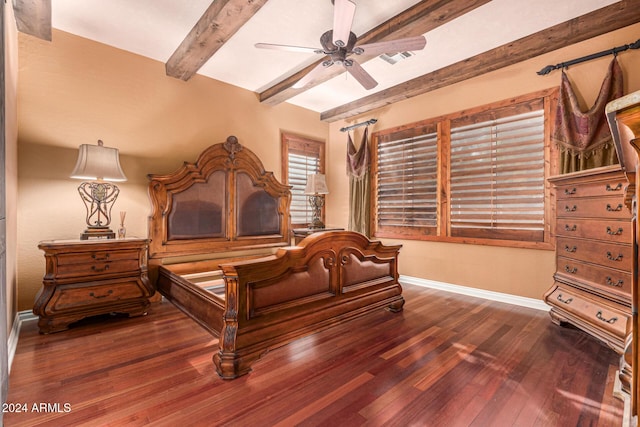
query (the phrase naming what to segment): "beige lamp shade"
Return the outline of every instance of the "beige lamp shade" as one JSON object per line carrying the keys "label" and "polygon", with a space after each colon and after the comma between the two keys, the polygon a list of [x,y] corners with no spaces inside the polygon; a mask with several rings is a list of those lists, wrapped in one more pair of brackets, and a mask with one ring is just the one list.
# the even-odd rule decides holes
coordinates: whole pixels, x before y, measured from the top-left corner
{"label": "beige lamp shade", "polygon": [[119,149],[102,146],[103,142],[99,140],[97,145],[83,144],[79,146],[79,153],[76,165],[71,175],[71,178],[90,180],[99,180],[119,182],[126,181],[127,179],[120,165],[119,158]]}
{"label": "beige lamp shade", "polygon": [[329,193],[326,183],[325,174],[310,174],[307,178],[307,182],[304,193],[306,195],[325,194]]}

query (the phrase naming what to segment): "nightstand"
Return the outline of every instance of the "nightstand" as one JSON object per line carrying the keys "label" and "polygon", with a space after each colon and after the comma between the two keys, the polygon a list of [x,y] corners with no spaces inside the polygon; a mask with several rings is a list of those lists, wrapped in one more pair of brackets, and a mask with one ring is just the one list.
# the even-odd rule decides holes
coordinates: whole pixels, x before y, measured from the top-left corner
{"label": "nightstand", "polygon": [[295,245],[297,245],[306,237],[314,233],[326,231],[344,231],[344,228],[332,228],[329,227],[325,228],[305,228],[293,229],[293,233]]}
{"label": "nightstand", "polygon": [[145,315],[150,305],[149,298],[154,292],[147,275],[147,258],[148,240],[139,238],[120,239],[74,240],[54,240],[41,242],[38,246],[45,253],[46,273],[43,279],[43,285],[36,297],[33,309],[34,314],[39,316],[38,326],[41,333],[51,333],[68,329],[70,324],[89,316],[112,313],[124,313],[130,316]]}

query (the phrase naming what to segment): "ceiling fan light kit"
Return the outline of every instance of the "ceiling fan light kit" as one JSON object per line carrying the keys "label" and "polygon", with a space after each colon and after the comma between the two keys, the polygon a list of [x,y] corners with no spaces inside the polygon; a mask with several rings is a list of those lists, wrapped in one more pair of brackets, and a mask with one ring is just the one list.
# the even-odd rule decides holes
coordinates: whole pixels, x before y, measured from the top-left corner
{"label": "ceiling fan light kit", "polygon": [[336,64],[343,66],[348,73],[353,76],[355,80],[367,90],[377,87],[378,82],[355,60],[347,58],[351,55],[368,55],[395,54],[400,52],[422,50],[426,44],[425,36],[419,36],[393,40],[370,43],[356,46],[357,37],[351,30],[356,7],[355,3],[349,0],[332,0],[334,6],[333,29],[327,31],[320,36],[320,44],[323,49],[296,46],[261,43],[255,44],[257,48],[271,49],[319,54],[328,56],[328,58],[322,61],[294,84],[292,88],[301,88],[309,84],[326,69]]}

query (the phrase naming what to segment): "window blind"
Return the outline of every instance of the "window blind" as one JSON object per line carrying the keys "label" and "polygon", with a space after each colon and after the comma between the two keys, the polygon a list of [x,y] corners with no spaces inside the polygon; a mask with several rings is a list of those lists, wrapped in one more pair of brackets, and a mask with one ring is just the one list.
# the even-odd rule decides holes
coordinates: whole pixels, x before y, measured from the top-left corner
{"label": "window blind", "polygon": [[392,227],[434,228],[437,224],[437,132],[428,133],[405,138],[394,138],[392,134],[389,138],[380,138],[377,143],[376,206],[378,228]]}
{"label": "window blind", "polygon": [[292,186],[291,191],[292,197],[290,211],[292,224],[307,224],[311,222],[312,218],[312,211],[308,202],[308,197],[304,193],[307,182],[307,177],[309,174],[320,173],[320,160],[318,156],[311,153],[298,153],[289,151],[288,156],[288,184]]}
{"label": "window blind", "polygon": [[532,111],[461,126],[451,125],[450,184],[450,223],[452,236],[473,236],[488,237],[487,230],[501,233],[506,239],[518,239],[518,233],[526,233],[529,239],[534,233],[539,240],[543,240],[544,224],[544,109]]}

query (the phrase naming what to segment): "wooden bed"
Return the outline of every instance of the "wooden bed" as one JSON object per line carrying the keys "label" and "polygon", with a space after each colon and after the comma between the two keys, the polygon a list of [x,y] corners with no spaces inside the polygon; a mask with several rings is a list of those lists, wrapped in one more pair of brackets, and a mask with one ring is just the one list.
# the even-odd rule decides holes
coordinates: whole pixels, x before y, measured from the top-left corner
{"label": "wooden bed", "polygon": [[384,245],[352,231],[329,231],[312,234],[296,246],[291,246],[289,208],[291,198],[289,188],[279,183],[252,152],[239,144],[235,137],[229,137],[226,142],[208,147],[194,163],[186,163],[174,173],[167,175],[150,175],[149,193],[153,205],[149,221],[150,245],[149,270],[159,292],[201,326],[219,339],[219,349],[212,357],[218,373],[223,379],[231,379],[250,372],[252,363],[270,349],[376,309],[387,308],[394,312],[402,310],[404,301],[396,267],[400,245]]}

